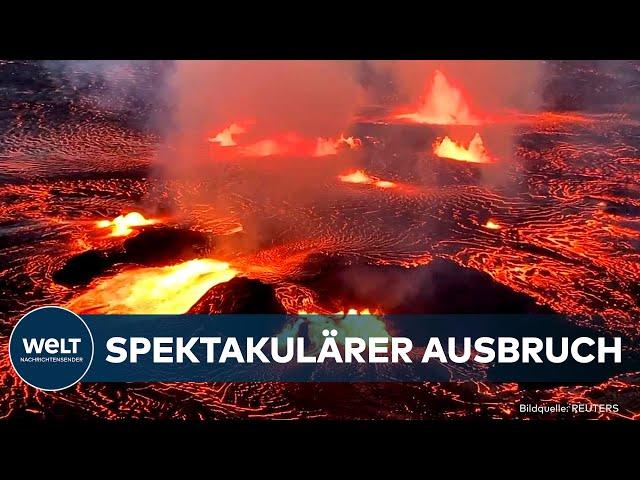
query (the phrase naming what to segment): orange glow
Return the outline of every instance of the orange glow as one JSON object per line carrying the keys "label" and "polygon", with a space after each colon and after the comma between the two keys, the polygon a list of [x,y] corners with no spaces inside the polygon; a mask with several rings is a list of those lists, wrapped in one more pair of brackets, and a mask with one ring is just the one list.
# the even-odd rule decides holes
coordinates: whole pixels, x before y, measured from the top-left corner
{"label": "orange glow", "polygon": [[335,155],[338,153],[338,149],[342,146],[346,146],[351,149],[355,149],[361,146],[361,140],[351,136],[345,138],[343,134],[336,140],[329,138],[318,138],[316,148],[313,156],[318,157],[331,155]]}
{"label": "orange glow", "polygon": [[421,104],[415,112],[399,114],[394,118],[410,120],[417,123],[428,124],[449,125],[453,124],[464,125],[476,125],[481,122],[476,116],[472,114],[462,91],[458,88],[450,84],[444,74],[438,70],[436,70],[431,80],[426,85],[423,98],[421,98]]}
{"label": "orange glow", "polygon": [[276,140],[267,139],[255,143],[247,147],[243,147],[242,151],[243,155],[248,156],[264,157],[269,156],[279,155],[287,153],[288,149],[286,145],[279,144]]}
{"label": "orange glow", "polygon": [[[352,136],[346,137],[342,133],[339,138],[321,137],[315,139],[302,137],[294,132],[287,132],[275,136],[251,141],[240,146],[238,153],[243,156],[252,157],[263,157],[283,155],[292,155],[322,157],[337,154],[341,148],[355,149],[362,145],[361,140]],[[207,138],[209,142],[217,144],[222,147],[230,147],[240,145],[234,136],[238,134],[247,133],[246,122],[242,124],[235,122],[228,127],[214,136]]]}
{"label": "orange glow", "polygon": [[477,132],[467,148],[453,141],[446,135],[439,144],[437,141],[434,145],[434,153],[439,157],[474,163],[490,163],[493,161],[485,149],[482,138]]}
{"label": "orange glow", "polygon": [[[374,310],[373,314],[369,308],[359,309],[351,308],[346,311],[342,310],[337,312],[333,315],[338,315],[342,316],[347,315],[381,315],[381,311]],[[297,315],[321,315],[318,313],[314,313],[308,312],[304,310],[299,310]]]}
{"label": "orange glow", "polygon": [[66,307],[77,313],[135,314],[185,314],[209,289],[218,284],[226,282],[236,276],[237,272],[226,263],[211,259],[196,259],[171,266],[163,267],[139,268],[122,272],[111,278],[101,281],[90,290],[70,302]]}
{"label": "orange glow", "polygon": [[217,143],[223,147],[234,146],[238,143],[234,140],[233,135],[241,134],[246,132],[245,128],[233,122],[231,125],[213,137],[208,138],[208,141],[212,143]]}
{"label": "orange glow", "polygon": [[[308,330],[310,339],[317,345],[321,345],[324,338],[321,332],[326,329],[334,329],[338,330],[337,341],[344,344],[344,338],[349,337],[388,337],[389,335],[384,322],[382,313],[377,310],[372,311],[368,308],[361,309],[349,308],[346,313],[342,311],[327,315],[325,314],[311,313],[301,310],[297,313],[302,316],[308,315],[310,316],[305,318],[308,323]],[[284,330],[290,333],[294,330],[290,328]]]}
{"label": "orange glow", "polygon": [[376,186],[380,188],[393,188],[398,185],[393,182],[379,179],[379,178],[369,175],[362,170],[356,170],[352,172],[338,176],[339,180],[343,182],[350,183],[367,184],[371,184]]}
{"label": "orange glow", "polygon": [[345,138],[343,134],[342,133],[339,140],[338,138],[338,142],[348,145],[350,148],[354,149],[360,147],[362,144],[361,140],[352,136],[348,137]]}
{"label": "orange glow", "polygon": [[289,155],[296,155],[305,156],[312,155],[316,148],[316,143],[312,140],[303,138],[294,132],[289,132],[263,139],[248,145],[240,148],[240,154],[247,157],[263,157]]}
{"label": "orange glow", "polygon": [[141,214],[137,212],[131,212],[125,215],[121,215],[111,220],[103,220],[95,222],[98,228],[112,228],[111,232],[108,236],[126,236],[132,233],[133,231],[132,227],[143,226],[159,223],[159,220],[155,219],[147,219]]}
{"label": "orange glow", "polygon": [[358,148],[362,143],[359,139],[352,137],[346,137],[342,136],[337,139],[319,137],[315,142],[308,138],[302,138],[292,133],[262,140],[242,148],[241,153],[245,156],[263,157],[281,155],[294,155],[319,157],[335,155],[339,152],[340,148],[347,147],[350,149]]}
{"label": "orange glow", "polygon": [[360,310],[354,308],[350,308],[346,313],[343,311],[338,312],[335,314],[342,315],[366,315],[379,314],[379,313],[376,309],[375,313],[372,313],[369,308],[360,309]]}
{"label": "orange glow", "polygon": [[361,170],[356,170],[354,172],[342,175],[338,177],[342,182],[368,184],[373,183],[374,179]]}
{"label": "orange glow", "polygon": [[490,229],[497,230],[503,228],[498,224],[493,221],[493,220],[489,220],[485,223],[484,227]]}

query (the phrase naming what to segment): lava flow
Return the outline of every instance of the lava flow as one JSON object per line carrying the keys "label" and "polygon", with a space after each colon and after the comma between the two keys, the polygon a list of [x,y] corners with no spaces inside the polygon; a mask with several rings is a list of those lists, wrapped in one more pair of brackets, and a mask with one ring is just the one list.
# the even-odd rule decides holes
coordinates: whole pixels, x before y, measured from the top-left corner
{"label": "lava flow", "polygon": [[351,149],[355,149],[361,146],[361,140],[351,136],[345,138],[343,134],[341,134],[340,138],[336,140],[329,138],[318,138],[316,148],[313,156],[318,157],[331,155],[335,155],[338,153],[338,149],[342,146],[346,146]]}
{"label": "lava flow", "polygon": [[214,136],[207,139],[209,142],[218,144],[222,147],[234,146],[238,143],[234,140],[233,135],[241,134],[246,132],[246,130],[243,126],[233,123],[225,129]]}
{"label": "lava flow", "polygon": [[119,236],[129,236],[133,231],[133,227],[146,226],[159,223],[159,220],[155,219],[148,219],[138,212],[131,212],[125,215],[120,215],[112,220],[101,220],[96,222],[96,226],[101,229],[106,228],[111,228],[110,236],[116,237]]}
{"label": "lava flow", "polygon": [[339,180],[346,183],[369,184],[375,185],[380,188],[393,188],[397,186],[394,182],[379,179],[379,178],[369,175],[362,170],[355,170],[355,171],[338,176]]}
{"label": "lava flow", "polygon": [[77,313],[127,314],[132,313],[159,314],[183,314],[211,288],[216,285],[228,281],[239,273],[227,263],[211,259],[195,259],[171,266],[150,268],[140,268],[124,271],[110,278],[100,281],[84,294],[71,301],[66,307]]}
{"label": "lava flow", "polygon": [[241,148],[240,153],[245,156],[252,157],[285,156],[306,156],[321,157],[338,154],[340,148],[356,149],[362,144],[358,138],[350,137],[345,138],[342,134],[339,139],[325,138],[321,137],[313,140],[291,133],[271,138],[265,139]]}
{"label": "lava flow", "polygon": [[492,163],[494,159],[487,153],[482,139],[477,132],[467,148],[453,141],[446,135],[441,141],[434,144],[433,151],[439,157],[474,163]]}
{"label": "lava flow", "polygon": [[477,125],[481,123],[479,118],[472,114],[469,106],[461,89],[452,85],[441,71],[436,70],[432,78],[427,84],[419,107],[414,112],[396,114],[394,118],[398,119],[409,120],[418,123],[425,124],[448,125],[454,124],[461,125]]}
{"label": "lava flow", "polygon": [[342,133],[339,138],[324,137],[310,138],[302,136],[294,132],[289,132],[265,138],[239,143],[234,136],[239,134],[248,133],[248,128],[241,123],[232,123],[231,125],[215,135],[206,139],[211,143],[217,144],[221,147],[239,147],[237,153],[246,157],[293,156],[306,156],[321,157],[339,154],[340,149],[357,149],[363,144],[360,139],[352,136],[346,137]]}

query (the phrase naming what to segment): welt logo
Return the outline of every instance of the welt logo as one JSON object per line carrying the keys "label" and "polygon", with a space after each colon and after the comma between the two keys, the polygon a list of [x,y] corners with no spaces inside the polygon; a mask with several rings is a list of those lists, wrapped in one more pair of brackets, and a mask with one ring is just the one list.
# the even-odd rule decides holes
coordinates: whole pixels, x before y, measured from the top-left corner
{"label": "welt logo", "polygon": [[27,355],[40,355],[45,354],[55,355],[59,354],[64,355],[73,355],[78,353],[78,347],[81,342],[81,338],[22,338],[22,340],[24,351]]}

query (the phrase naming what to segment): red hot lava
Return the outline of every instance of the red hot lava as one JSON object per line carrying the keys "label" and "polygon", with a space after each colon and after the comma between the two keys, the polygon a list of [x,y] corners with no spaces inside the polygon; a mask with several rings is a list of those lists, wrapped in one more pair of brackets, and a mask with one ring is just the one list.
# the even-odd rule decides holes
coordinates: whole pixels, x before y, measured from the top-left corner
{"label": "red hot lava", "polygon": [[420,104],[415,111],[398,114],[393,118],[407,120],[418,123],[426,124],[449,125],[453,124],[464,125],[477,125],[481,123],[479,118],[472,113],[470,108],[461,89],[452,85],[441,71],[436,70],[432,78],[427,84]]}
{"label": "red hot lava", "polygon": [[379,179],[378,177],[372,176],[368,174],[362,170],[357,170],[338,176],[339,180],[343,182],[348,183],[369,184],[374,185],[379,188],[393,188],[398,185],[393,182]]}
{"label": "red hot lava", "polygon": [[246,128],[236,123],[232,123],[231,125],[216,135],[207,139],[212,143],[218,143],[222,147],[236,146],[238,144],[233,137],[235,135],[241,134],[246,132]]}
{"label": "red hot lava", "polygon": [[221,147],[238,147],[237,152],[240,156],[254,157],[285,156],[283,155],[321,157],[339,154],[340,149],[357,149],[363,144],[360,139],[352,136],[346,137],[342,133],[339,138],[324,137],[310,138],[301,136],[294,132],[290,132],[245,143],[238,143],[235,135],[247,133],[248,128],[238,123],[232,123],[230,126],[213,136],[208,138],[209,142],[217,144]]}
{"label": "red hot lava", "polygon": [[477,132],[466,148],[462,145],[452,140],[446,135],[441,141],[434,143],[433,150],[436,156],[461,161],[475,163],[493,163],[493,159],[486,150],[482,139]]}
{"label": "red hot lava", "polygon": [[96,227],[101,229],[106,228],[111,228],[110,236],[129,236],[133,231],[133,227],[145,226],[159,223],[159,220],[155,219],[148,219],[138,212],[131,212],[125,215],[120,215],[112,220],[101,220],[96,222]]}

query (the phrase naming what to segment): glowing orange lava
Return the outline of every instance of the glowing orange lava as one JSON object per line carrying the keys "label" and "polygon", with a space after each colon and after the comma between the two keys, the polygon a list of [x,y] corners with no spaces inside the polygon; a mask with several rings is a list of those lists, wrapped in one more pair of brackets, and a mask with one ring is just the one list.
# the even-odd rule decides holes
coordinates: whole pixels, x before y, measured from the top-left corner
{"label": "glowing orange lava", "polygon": [[268,156],[281,155],[286,153],[290,150],[286,143],[285,145],[275,140],[267,139],[266,140],[262,140],[253,144],[242,148],[242,154],[246,156],[264,157]]}
{"label": "glowing orange lava", "polygon": [[380,188],[393,188],[398,185],[393,182],[379,179],[379,178],[369,175],[362,170],[356,170],[352,172],[338,176],[339,180],[343,182],[350,183],[367,184],[371,184],[376,186]]}
{"label": "glowing orange lava", "polygon": [[484,227],[489,229],[496,230],[503,228],[500,225],[496,223],[492,220],[488,220],[484,225]]}
{"label": "glowing orange lava", "polygon": [[351,136],[345,138],[343,134],[341,134],[340,138],[336,140],[329,138],[318,138],[316,148],[313,156],[318,157],[330,155],[335,155],[338,153],[338,149],[342,146],[346,146],[351,149],[355,149],[361,146],[361,140]]}
{"label": "glowing orange lava", "polygon": [[338,177],[342,182],[353,183],[359,183],[366,184],[373,183],[374,179],[361,170],[356,170],[354,172],[342,175]]}
{"label": "glowing orange lava", "polygon": [[77,313],[135,314],[184,314],[213,286],[231,280],[238,272],[227,263],[211,259],[195,259],[171,266],[163,267],[139,268],[121,272],[113,277],[101,281],[88,291],[71,301],[66,307]]}
{"label": "glowing orange lava", "polygon": [[208,138],[208,141],[212,143],[217,143],[223,147],[234,146],[238,143],[234,140],[233,135],[241,134],[246,132],[246,129],[240,125],[236,123],[232,123],[231,125],[213,137]]}
{"label": "glowing orange lava", "polygon": [[159,223],[159,220],[155,219],[148,219],[138,212],[131,212],[125,215],[121,215],[111,220],[103,220],[95,222],[98,228],[112,228],[111,232],[108,236],[126,236],[132,233],[133,231],[132,227],[144,226]]}
{"label": "glowing orange lava", "polygon": [[442,141],[434,143],[434,153],[439,157],[474,163],[491,163],[493,160],[486,151],[482,139],[477,132],[467,148],[453,141],[446,135]]}
{"label": "glowing orange lava", "polygon": [[250,141],[240,146],[234,135],[247,133],[247,128],[239,122],[234,122],[228,127],[214,136],[207,139],[209,142],[217,144],[222,147],[240,147],[237,151],[240,155],[248,157],[260,157],[292,155],[320,157],[332,155],[336,155],[341,148],[355,149],[363,145],[360,139],[352,136],[346,137],[342,133],[339,138],[319,137],[315,139],[301,136],[294,132],[288,132],[266,138]]}
{"label": "glowing orange lava", "polygon": [[427,124],[448,125],[452,124],[465,125],[475,125],[480,124],[480,120],[476,116],[472,114],[462,91],[458,88],[450,84],[444,74],[438,70],[436,70],[431,80],[426,85],[423,97],[421,99],[421,104],[415,112],[399,114],[394,118],[410,120],[417,123]]}
{"label": "glowing orange lava", "polygon": [[[338,315],[342,316],[347,315],[381,315],[381,312],[375,309],[373,313],[369,308],[359,309],[351,308],[346,311],[342,310],[337,312],[333,315]],[[299,310],[298,313],[300,315],[321,315],[318,313],[314,313],[308,312],[304,310]]]}

